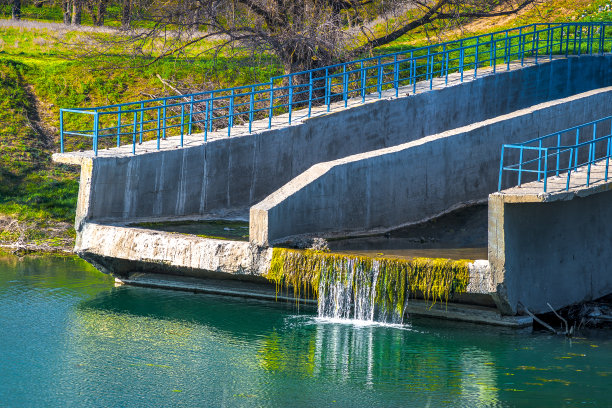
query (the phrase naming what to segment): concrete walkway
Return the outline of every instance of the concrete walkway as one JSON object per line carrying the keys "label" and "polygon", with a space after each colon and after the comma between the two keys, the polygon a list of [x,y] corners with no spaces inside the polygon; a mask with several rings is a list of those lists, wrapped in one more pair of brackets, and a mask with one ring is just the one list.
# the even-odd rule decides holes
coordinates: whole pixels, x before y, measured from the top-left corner
{"label": "concrete walkway", "polygon": [[546,202],[570,200],[575,197],[582,197],[610,190],[612,189],[612,168],[608,168],[609,177],[606,181],[606,160],[604,159],[592,164],[590,174],[589,184],[587,187],[587,166],[580,167],[577,171],[571,172],[570,177],[569,189],[566,191],[567,183],[567,172],[561,173],[558,176],[554,175],[547,177],[547,192],[544,192],[544,178],[540,181],[534,181],[503,190],[497,194],[504,196],[504,201],[508,203],[531,202]]}

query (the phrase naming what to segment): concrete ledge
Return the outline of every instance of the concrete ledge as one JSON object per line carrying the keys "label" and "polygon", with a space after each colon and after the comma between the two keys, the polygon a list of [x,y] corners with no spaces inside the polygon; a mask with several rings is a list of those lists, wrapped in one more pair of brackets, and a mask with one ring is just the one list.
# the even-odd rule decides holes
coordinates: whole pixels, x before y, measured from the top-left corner
{"label": "concrete ledge", "polygon": [[144,271],[196,277],[204,277],[225,279],[230,278],[248,280],[265,280],[260,276],[268,267],[272,253],[271,249],[253,248],[248,242],[203,238],[192,235],[166,232],[137,228],[90,223],[86,223],[77,238],[75,252],[104,272],[119,276],[136,271]]}
{"label": "concrete ledge", "polygon": [[[261,285],[243,282],[239,284],[229,280],[199,279],[169,275],[140,273],[131,273],[125,277],[116,280],[120,283],[136,286],[183,291],[197,293],[253,298],[262,300],[291,302],[295,305],[296,301],[292,296],[287,296],[282,292],[277,294],[273,285]],[[407,304],[406,312],[411,316],[430,317],[441,319],[516,328],[531,327],[533,322],[531,318],[526,316],[502,316],[496,309],[455,303],[433,303],[421,300],[412,299]],[[300,299],[300,305],[316,308],[317,303],[316,299]]]}

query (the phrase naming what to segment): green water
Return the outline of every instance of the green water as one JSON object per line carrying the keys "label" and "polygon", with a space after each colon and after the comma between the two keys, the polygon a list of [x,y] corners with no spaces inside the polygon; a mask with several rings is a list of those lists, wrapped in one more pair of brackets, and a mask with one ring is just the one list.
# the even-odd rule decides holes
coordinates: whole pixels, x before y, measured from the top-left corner
{"label": "green water", "polygon": [[113,281],[80,261],[67,258],[0,258],[0,407],[148,407],[152,406],[309,407],[521,407],[612,406],[612,335],[605,331],[596,338],[576,338],[571,340],[542,333],[529,334],[480,326],[416,319],[403,326],[361,325],[356,323],[321,321],[309,310],[296,311],[292,304],[270,303],[133,287],[113,287]]}

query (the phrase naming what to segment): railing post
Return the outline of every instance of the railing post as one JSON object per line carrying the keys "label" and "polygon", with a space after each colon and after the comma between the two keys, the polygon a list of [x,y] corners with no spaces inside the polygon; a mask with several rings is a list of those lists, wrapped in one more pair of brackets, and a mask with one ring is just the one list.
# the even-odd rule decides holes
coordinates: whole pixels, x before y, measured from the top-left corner
{"label": "railing post", "polygon": [[[556,176],[559,176],[560,158],[560,150],[558,149],[557,151],[556,170]],[[559,132],[557,139],[557,148],[559,148],[560,148],[561,144],[561,135]]]}
{"label": "railing post", "polygon": [[164,99],[163,104],[163,123],[162,121],[163,126],[162,135],[162,139],[166,140],[166,126],[167,108],[167,99]]}
{"label": "railing post", "polygon": [[211,132],[213,131],[214,111],[214,92],[215,91],[211,92],[210,101],[210,106],[209,110],[208,131]]}
{"label": "railing post", "polygon": [[428,68],[430,83],[430,90],[434,89],[433,88],[434,66],[435,68],[435,54],[433,55],[429,55],[429,47],[428,49]]}
{"label": "railing post", "polygon": [[120,104],[118,108],[117,123],[117,135],[116,146],[119,147],[120,147],[121,127],[121,115],[122,107]]}
{"label": "railing post", "polygon": [[567,58],[569,55],[569,48],[570,32],[571,26],[568,26],[565,38],[566,38],[565,43],[566,41],[565,48],[565,57]]}
{"label": "railing post", "polygon": [[542,146],[542,142],[541,138],[539,142],[538,159],[538,176],[537,180],[540,181],[541,179],[541,168]]}
{"label": "railing post", "polygon": [[93,137],[94,153],[96,157],[98,154],[98,139],[99,119],[99,113],[96,111],[94,114],[94,131]]}
{"label": "railing post", "polygon": [[506,61],[507,66],[507,70],[510,70],[511,50],[511,43],[509,46],[509,33],[510,32],[506,31],[505,36],[505,51],[504,53]]}
{"label": "railing post", "polygon": [[328,68],[326,68],[325,71],[325,84],[324,88],[325,92],[325,97],[324,101],[327,106],[327,112],[331,111],[330,110],[330,98],[331,88],[328,83],[329,79],[329,75]]}
{"label": "railing post", "polygon": [[140,127],[139,144],[142,144],[143,138],[143,131],[144,113],[144,103],[141,103],[140,122]]}
{"label": "railing post", "polygon": [[193,109],[194,97],[193,94],[190,98],[189,118],[188,134],[191,135],[192,133],[193,114]]}
{"label": "railing post", "polygon": [[251,92],[249,98],[249,133],[253,132],[252,131],[252,123],[254,119],[254,102],[255,86],[251,86]]}
{"label": "railing post", "polygon": [[610,135],[607,139],[607,146],[606,157],[605,176],[605,180],[607,183],[608,179],[609,160],[610,158],[610,140],[611,136]]}
{"label": "railing post", "polygon": [[449,53],[450,53],[446,48],[446,44],[444,44],[445,64],[445,83],[446,87],[448,85],[449,69]]}
{"label": "railing post", "polygon": [[270,87],[269,106],[269,118],[268,129],[271,129],[273,112],[274,94],[274,88],[273,78],[270,83]]}
{"label": "railing post", "polygon": [[399,66],[397,56],[395,53],[394,58],[394,82],[396,94],[396,99],[399,95]]}
{"label": "railing post", "polygon": [[[546,55],[549,55],[552,60],[552,53],[550,47],[550,39],[552,38],[551,34],[551,30],[550,25],[549,25],[546,32]],[[552,30],[554,34],[554,27]]]}
{"label": "railing post", "polygon": [[309,92],[308,111],[308,115],[309,119],[311,117],[312,105],[313,84],[312,73],[312,71],[310,71],[309,74]]}
{"label": "railing post", "polygon": [[480,37],[476,37],[476,51],[474,55],[474,77],[475,79],[478,71],[478,49],[480,46]]}
{"label": "railing post", "polygon": [[[534,24],[533,26],[534,30],[532,36],[532,55],[534,55],[537,50],[538,46],[536,43],[537,24]],[[536,65],[537,63],[537,55],[536,57]],[[538,34],[538,41],[539,39],[539,32]],[[534,51],[535,48],[535,53]]]}
{"label": "railing post", "polygon": [[289,111],[288,114],[288,123],[291,124],[292,120],[292,114],[293,94],[293,74],[289,75],[289,86],[288,107]]}
{"label": "railing post", "polygon": [[573,50],[572,55],[574,55],[576,54],[576,50],[578,33],[578,24],[574,25],[574,33]]}
{"label": "railing post", "polygon": [[498,191],[501,191],[502,182],[503,168],[504,154],[504,150],[505,146],[503,144],[502,146],[500,162],[499,178],[498,183]]}
{"label": "railing post", "polygon": [[181,117],[180,136],[180,146],[183,147],[184,143],[184,125],[185,125],[184,121],[185,109],[185,104],[182,104],[181,107]]}
{"label": "railing post", "polygon": [[521,187],[522,171],[523,153],[523,148],[521,145],[519,155],[519,161],[518,180],[518,187]]}
{"label": "railing post", "polygon": [[383,69],[381,63],[381,58],[379,58],[378,61],[378,87],[379,99],[382,98],[382,89],[383,73]]}
{"label": "railing post", "polygon": [[539,32],[537,32],[536,35],[534,42],[535,44],[535,63],[537,66],[538,62],[539,46]]}
{"label": "railing post", "polygon": [[204,130],[204,139],[205,143],[207,141],[207,137],[209,124],[209,104],[210,100],[208,99],[206,100],[205,101],[205,111]]}
{"label": "railing post", "polygon": [[132,135],[133,133],[132,148],[132,152],[135,156],[136,135],[137,129],[137,115],[138,115],[136,110],[134,110],[133,115],[133,130]]}
{"label": "railing post", "polygon": [[[576,140],[575,144],[578,145],[579,143],[580,134],[580,130],[581,129],[577,128],[576,133]],[[574,159],[575,160],[574,167],[575,168],[577,169],[578,163],[577,165],[578,159],[578,150],[576,150],[576,153]],[[578,149],[578,148],[579,147],[575,148]]]}
{"label": "railing post", "polygon": [[157,150],[160,150],[160,146],[161,126],[161,108],[158,107],[157,123]]}
{"label": "railing post", "polygon": [[523,35],[522,31],[522,27],[520,28],[519,29],[519,51],[521,59],[521,66],[524,66],[525,42],[526,44],[526,35]]}
{"label": "railing post", "polygon": [[63,153],[64,153],[64,130],[63,113],[63,109],[60,109],[60,152]]}
{"label": "railing post", "polygon": [[570,155],[569,159],[567,176],[566,185],[566,191],[570,190],[569,189],[572,168],[571,164],[573,159],[573,156],[575,148],[571,148],[573,149],[570,149]]}
{"label": "railing post", "polygon": [[229,101],[228,118],[228,137],[231,137],[231,130],[233,126],[234,110],[235,89],[232,89]]}
{"label": "railing post", "polygon": [[547,178],[548,160],[548,148],[545,149],[544,164],[544,182],[543,180],[544,186],[544,192],[547,192]]}
{"label": "railing post", "polygon": [[589,186],[590,178],[591,165],[593,164],[595,160],[596,150],[595,141],[597,137],[597,123],[593,123],[593,135],[591,143],[589,145],[589,160],[587,174],[587,187]]}
{"label": "railing post", "polygon": [[416,90],[417,84],[416,86],[417,79],[417,75],[416,62],[414,58],[414,53],[412,50],[410,54],[411,60],[411,75],[413,82],[413,94],[416,94]]}
{"label": "railing post", "polygon": [[579,56],[583,53],[581,51],[582,37],[583,27],[581,23],[579,32],[580,36],[578,44],[578,54]]}
{"label": "railing post", "polygon": [[460,64],[459,68],[460,72],[460,82],[463,82],[464,80],[464,63],[465,51],[463,45],[463,40],[460,40]]}
{"label": "railing post", "polygon": [[346,64],[344,64],[343,67],[343,96],[345,109],[347,107],[348,99],[348,78],[346,72]]}
{"label": "railing post", "polygon": [[605,32],[605,28],[603,22],[600,26],[599,46],[599,51],[600,55],[603,55],[604,53],[604,47],[605,41],[604,43]]}
{"label": "railing post", "polygon": [[361,89],[362,103],[366,102],[365,101],[366,89],[366,74],[367,72],[365,68],[364,70],[364,63],[362,60],[361,65]]}
{"label": "railing post", "polygon": [[497,55],[496,48],[496,42],[494,39],[494,37],[492,33],[491,35],[491,41],[490,41],[492,49],[493,68],[493,73],[496,73],[496,59]]}

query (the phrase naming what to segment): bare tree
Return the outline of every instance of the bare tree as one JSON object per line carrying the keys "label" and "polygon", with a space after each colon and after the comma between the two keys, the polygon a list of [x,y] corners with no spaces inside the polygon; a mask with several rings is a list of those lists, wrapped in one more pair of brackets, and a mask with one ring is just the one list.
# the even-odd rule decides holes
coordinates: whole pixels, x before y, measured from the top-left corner
{"label": "bare tree", "polygon": [[147,21],[150,28],[126,30],[128,36],[114,41],[113,46],[122,45],[135,54],[155,57],[151,61],[173,55],[179,55],[199,43],[207,45],[199,48],[203,52],[211,50],[249,49],[258,54],[270,53],[278,57],[287,73],[319,67],[368,53],[373,48],[390,43],[404,35],[418,29],[427,29],[434,33],[444,28],[455,27],[474,18],[511,15],[540,0],[290,0],[174,0],[166,1],[152,0],[147,4],[140,4],[136,15],[130,0],[123,0],[122,24],[124,29],[137,20]]}
{"label": "bare tree", "polygon": [[71,9],[72,7],[71,0],[62,0],[63,21],[65,25],[70,25],[71,21]]}
{"label": "bare tree", "polygon": [[87,11],[91,15],[92,21],[94,26],[103,26],[106,15],[108,0],[87,0],[84,5]]}
{"label": "bare tree", "polygon": [[122,0],[121,26],[123,29],[127,29],[130,27],[131,17],[131,0]]}
{"label": "bare tree", "polygon": [[21,18],[21,0],[13,0],[12,3],[12,19],[16,20],[20,20]]}
{"label": "bare tree", "polygon": [[71,23],[74,25],[81,25],[82,12],[83,0],[72,0],[72,18]]}

